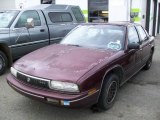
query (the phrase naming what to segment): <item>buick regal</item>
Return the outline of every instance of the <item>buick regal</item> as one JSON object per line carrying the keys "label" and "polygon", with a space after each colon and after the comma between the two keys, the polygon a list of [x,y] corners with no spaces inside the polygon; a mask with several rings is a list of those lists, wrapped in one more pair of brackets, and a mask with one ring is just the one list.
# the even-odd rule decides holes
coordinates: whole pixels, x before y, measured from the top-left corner
{"label": "buick regal", "polygon": [[69,107],[74,108],[85,107],[95,105],[102,110],[106,110],[112,107],[115,101],[116,96],[119,88],[121,86],[134,75],[143,68],[147,70],[151,67],[152,61],[152,57],[155,49],[154,44],[154,37],[149,36],[145,29],[141,25],[127,22],[122,23],[118,23],[96,24],[97,23],[80,25],[73,30],[58,44],[51,45],[40,49],[33,52],[23,57],[17,61],[15,63],[11,68],[11,73],[8,75],[7,80],[8,84],[15,90],[20,93],[26,96],[59,106]]}

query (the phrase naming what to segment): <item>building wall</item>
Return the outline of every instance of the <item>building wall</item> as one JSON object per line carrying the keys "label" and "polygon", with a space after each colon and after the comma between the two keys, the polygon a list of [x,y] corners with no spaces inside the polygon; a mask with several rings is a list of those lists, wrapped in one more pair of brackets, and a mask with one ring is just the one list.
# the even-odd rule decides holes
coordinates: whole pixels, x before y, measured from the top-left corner
{"label": "building wall", "polygon": [[109,22],[114,21],[130,21],[130,0],[109,0]]}
{"label": "building wall", "polygon": [[15,0],[0,0],[0,9],[4,9],[2,10],[7,9],[14,9],[15,7]]}
{"label": "building wall", "polygon": [[41,1],[39,0],[15,0],[15,5],[17,9],[21,8],[25,8],[37,5],[40,5],[41,3]]}

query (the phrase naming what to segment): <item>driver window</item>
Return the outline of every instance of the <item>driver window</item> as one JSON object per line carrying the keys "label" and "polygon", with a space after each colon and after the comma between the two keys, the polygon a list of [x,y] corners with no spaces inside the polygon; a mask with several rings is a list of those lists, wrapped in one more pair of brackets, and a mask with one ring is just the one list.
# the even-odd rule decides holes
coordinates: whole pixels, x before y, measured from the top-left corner
{"label": "driver window", "polygon": [[139,38],[136,30],[135,27],[129,27],[128,30],[128,42],[131,43],[139,43]]}
{"label": "driver window", "polygon": [[15,27],[18,28],[25,27],[26,23],[27,23],[27,19],[29,18],[33,18],[34,22],[34,25],[37,26],[41,26],[41,23],[40,18],[37,12],[38,11],[31,10],[30,11],[26,11],[22,13]]}
{"label": "driver window", "polygon": [[139,33],[141,40],[141,41],[145,41],[147,37],[146,33],[142,27],[140,26],[138,26],[136,27]]}

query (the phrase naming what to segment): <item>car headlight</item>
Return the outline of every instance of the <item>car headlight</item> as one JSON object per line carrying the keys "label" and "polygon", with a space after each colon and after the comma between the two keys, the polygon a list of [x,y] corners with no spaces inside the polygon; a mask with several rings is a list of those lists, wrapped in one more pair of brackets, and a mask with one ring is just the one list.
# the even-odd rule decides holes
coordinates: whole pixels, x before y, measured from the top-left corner
{"label": "car headlight", "polygon": [[15,68],[11,67],[10,70],[12,75],[16,77],[17,77],[17,72],[18,72]]}
{"label": "car headlight", "polygon": [[50,88],[53,89],[62,91],[71,92],[79,92],[79,89],[77,84],[65,82],[57,81],[51,81],[50,84]]}

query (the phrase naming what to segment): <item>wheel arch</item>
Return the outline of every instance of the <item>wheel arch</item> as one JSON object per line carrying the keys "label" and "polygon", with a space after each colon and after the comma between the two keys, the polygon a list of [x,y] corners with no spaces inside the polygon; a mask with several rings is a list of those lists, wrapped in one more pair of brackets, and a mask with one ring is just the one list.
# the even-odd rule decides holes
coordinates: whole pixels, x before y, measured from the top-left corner
{"label": "wheel arch", "polygon": [[13,61],[12,62],[12,57],[10,48],[5,44],[4,43],[0,43],[0,49],[6,56],[8,60],[8,67],[10,67],[11,66]]}
{"label": "wheel arch", "polygon": [[110,74],[114,74],[118,75],[119,79],[119,85],[120,87],[120,83],[123,81],[124,77],[124,71],[122,67],[123,66],[117,65],[114,66],[108,69],[107,70],[104,75],[101,83],[100,90],[98,98],[99,99],[103,85],[106,77]]}

